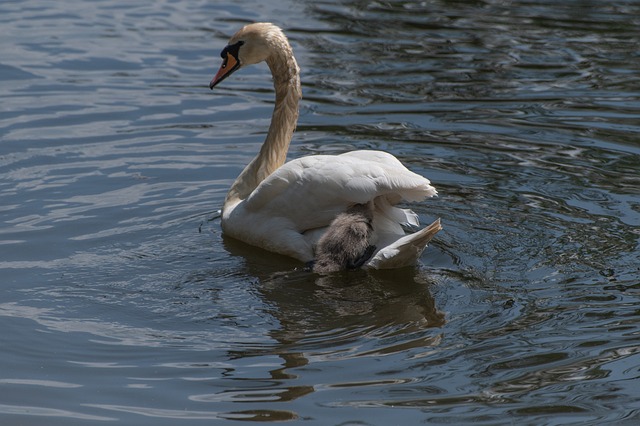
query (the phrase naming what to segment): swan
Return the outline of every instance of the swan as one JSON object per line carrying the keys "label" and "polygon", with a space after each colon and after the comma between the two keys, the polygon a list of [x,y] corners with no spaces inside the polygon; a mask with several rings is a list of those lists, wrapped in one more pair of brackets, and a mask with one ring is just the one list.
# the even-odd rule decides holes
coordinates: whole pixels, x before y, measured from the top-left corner
{"label": "swan", "polygon": [[318,241],[315,251],[316,260],[313,266],[313,273],[327,273],[350,269],[356,269],[364,265],[374,252],[376,248],[375,243],[376,238],[373,226],[374,208],[374,203],[371,201],[365,204],[356,204],[348,209],[343,213],[338,214]]}
{"label": "swan", "polygon": [[229,189],[222,208],[221,225],[224,234],[246,243],[308,263],[313,261],[317,243],[335,217],[353,205],[373,202],[374,207],[372,225],[376,232],[377,249],[363,267],[382,269],[402,267],[415,264],[429,241],[441,228],[439,219],[426,228],[407,235],[402,226],[419,226],[418,216],[410,210],[395,207],[401,201],[418,202],[438,194],[429,180],[408,170],[397,158],[386,152],[371,150],[359,150],[336,155],[313,155],[286,162],[287,153],[298,118],[298,105],[301,98],[300,71],[287,38],[279,27],[270,23],[255,23],[244,26],[233,36],[221,52],[222,64],[208,86],[212,89],[239,69],[248,65],[266,62],[272,74],[275,90],[275,104],[266,138],[257,155],[244,169]]}

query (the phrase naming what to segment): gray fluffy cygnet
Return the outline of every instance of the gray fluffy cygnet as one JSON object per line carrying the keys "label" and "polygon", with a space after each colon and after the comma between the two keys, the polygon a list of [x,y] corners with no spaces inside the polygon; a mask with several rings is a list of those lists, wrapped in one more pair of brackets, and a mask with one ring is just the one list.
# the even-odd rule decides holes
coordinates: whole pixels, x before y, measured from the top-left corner
{"label": "gray fluffy cygnet", "polygon": [[313,268],[314,273],[328,273],[343,270],[360,268],[372,256],[376,249],[371,243],[374,238],[374,231],[372,226],[373,216],[373,201],[366,204],[355,204],[344,212],[336,216],[326,231],[319,240],[316,247],[316,259]]}

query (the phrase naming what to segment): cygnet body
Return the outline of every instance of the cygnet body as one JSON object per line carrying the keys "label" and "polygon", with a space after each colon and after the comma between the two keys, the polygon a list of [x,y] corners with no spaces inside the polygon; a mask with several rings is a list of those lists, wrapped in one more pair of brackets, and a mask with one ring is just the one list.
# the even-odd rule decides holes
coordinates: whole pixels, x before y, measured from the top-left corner
{"label": "cygnet body", "polygon": [[372,226],[373,216],[373,201],[365,204],[355,204],[342,213],[338,214],[319,240],[316,249],[316,259],[313,268],[314,273],[328,273],[351,269],[356,269],[362,266],[372,256],[377,248],[371,243],[375,242],[375,234]]}

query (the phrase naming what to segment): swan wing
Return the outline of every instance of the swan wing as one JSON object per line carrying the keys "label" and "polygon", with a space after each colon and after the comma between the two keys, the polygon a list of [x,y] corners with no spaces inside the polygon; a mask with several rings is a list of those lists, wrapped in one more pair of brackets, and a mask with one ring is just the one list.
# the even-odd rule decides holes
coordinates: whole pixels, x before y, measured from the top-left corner
{"label": "swan wing", "polygon": [[[381,151],[354,151],[336,156],[328,155],[308,156],[288,162],[274,172],[257,187],[244,202],[245,210],[258,212],[267,217],[285,217],[292,221],[296,228],[300,232],[328,225],[335,216],[354,203],[365,203],[381,195],[391,206],[403,200],[410,201],[419,201],[437,194],[428,179],[410,171],[392,155]],[[395,208],[407,223],[417,224],[417,217],[411,212]]]}

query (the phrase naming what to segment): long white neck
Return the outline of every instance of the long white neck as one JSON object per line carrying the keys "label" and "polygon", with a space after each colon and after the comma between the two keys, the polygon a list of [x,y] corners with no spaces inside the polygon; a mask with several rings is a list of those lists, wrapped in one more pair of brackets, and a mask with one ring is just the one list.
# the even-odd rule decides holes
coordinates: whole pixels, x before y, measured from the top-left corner
{"label": "long white neck", "polygon": [[256,187],[266,178],[285,163],[287,153],[298,118],[298,106],[301,95],[299,69],[288,42],[284,40],[279,49],[275,50],[266,61],[272,73],[276,93],[275,104],[268,133],[259,153],[245,168],[230,188],[224,203],[223,210],[233,206],[247,198]]}

